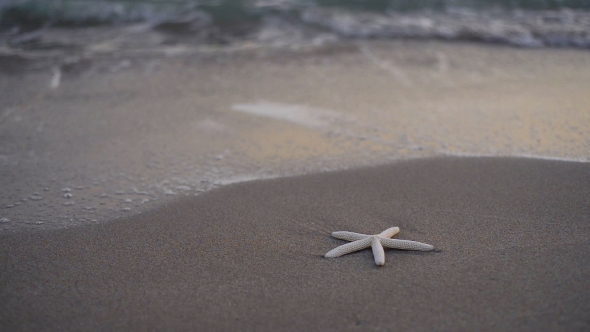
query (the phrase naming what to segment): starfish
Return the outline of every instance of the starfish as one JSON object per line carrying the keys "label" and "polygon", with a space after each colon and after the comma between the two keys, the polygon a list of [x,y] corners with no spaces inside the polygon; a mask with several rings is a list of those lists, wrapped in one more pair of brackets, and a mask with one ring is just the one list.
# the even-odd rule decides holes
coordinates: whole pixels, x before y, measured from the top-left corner
{"label": "starfish", "polygon": [[378,234],[370,235],[344,231],[333,232],[332,236],[336,238],[353,242],[339,246],[325,254],[325,258],[335,258],[356,251],[367,248],[371,246],[376,264],[380,266],[384,265],[385,261],[385,256],[383,246],[390,248],[399,249],[410,250],[429,251],[433,249],[433,246],[428,244],[406,240],[390,239],[396,234],[400,232],[399,227],[392,227]]}

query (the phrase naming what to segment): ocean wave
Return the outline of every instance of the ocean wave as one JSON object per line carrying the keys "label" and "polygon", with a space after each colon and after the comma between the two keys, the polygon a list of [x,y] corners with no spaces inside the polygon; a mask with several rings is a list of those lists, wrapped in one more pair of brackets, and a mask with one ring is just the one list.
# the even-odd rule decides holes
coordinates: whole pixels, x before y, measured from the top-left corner
{"label": "ocean wave", "polygon": [[212,44],[225,44],[247,39],[253,41],[289,45],[294,39],[310,41],[343,39],[388,38],[407,38],[461,40],[506,44],[527,47],[561,47],[590,48],[590,0],[559,1],[560,6],[554,5],[554,1],[532,2],[539,5],[531,7],[529,2],[495,0],[486,2],[473,0],[447,1],[418,1],[412,2],[380,0],[365,1],[347,0],[336,2],[327,0],[307,1],[280,0],[236,1],[118,1],[80,1],[0,0],[0,29],[3,40],[10,44],[18,44],[23,39],[22,35],[52,26],[65,26],[114,25],[135,22],[147,22],[157,31],[168,34],[201,36],[202,42]]}

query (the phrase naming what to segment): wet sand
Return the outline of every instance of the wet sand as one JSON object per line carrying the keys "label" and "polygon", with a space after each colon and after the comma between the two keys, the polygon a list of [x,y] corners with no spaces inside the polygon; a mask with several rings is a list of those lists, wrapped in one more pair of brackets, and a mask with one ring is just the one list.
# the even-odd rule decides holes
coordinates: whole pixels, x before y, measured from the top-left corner
{"label": "wet sand", "polygon": [[[104,224],[61,230],[26,232],[0,236],[0,325],[5,330],[318,330],[326,331],[359,330],[451,331],[478,330],[580,331],[590,329],[590,204],[590,165],[583,163],[505,158],[451,158],[404,161],[379,167],[235,184],[192,198],[180,199],[156,210]],[[370,249],[334,259],[322,258],[325,253],[344,242],[330,237],[330,232],[340,230],[375,234],[393,225],[402,228],[398,237],[435,245],[433,252],[407,252],[386,249],[386,265],[375,267]]]}
{"label": "wet sand", "polygon": [[207,53],[163,56],[131,55],[111,44],[112,54],[92,53],[73,62],[54,68],[38,69],[0,76],[0,221],[0,233],[71,227],[103,222],[156,208],[180,196],[197,194],[234,182],[382,164],[396,160],[448,155],[526,156],[587,161],[590,155],[590,93],[590,52],[560,49],[519,49],[501,46],[427,41],[362,41],[297,50],[246,47],[236,52],[221,49]]}

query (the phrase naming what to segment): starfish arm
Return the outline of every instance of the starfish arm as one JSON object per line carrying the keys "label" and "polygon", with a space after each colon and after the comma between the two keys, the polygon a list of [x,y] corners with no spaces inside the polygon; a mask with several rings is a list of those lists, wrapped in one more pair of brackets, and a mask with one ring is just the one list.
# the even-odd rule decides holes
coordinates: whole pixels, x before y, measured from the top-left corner
{"label": "starfish arm", "polygon": [[349,241],[355,241],[363,239],[370,236],[370,235],[363,234],[351,232],[343,231],[336,231],[338,232],[333,232],[331,235],[336,238]]}
{"label": "starfish arm", "polygon": [[407,240],[388,239],[380,238],[380,241],[382,245],[389,248],[409,250],[428,251],[432,250],[433,246],[428,244]]}
{"label": "starfish arm", "polygon": [[349,243],[339,246],[325,254],[325,258],[332,258],[339,257],[343,255],[369,247],[371,245],[372,237],[368,237],[366,238]]}
{"label": "starfish arm", "polygon": [[374,257],[375,263],[379,266],[380,266],[384,265],[385,261],[385,255],[383,247],[380,242],[380,241],[377,237],[373,237],[371,244],[372,250]]}
{"label": "starfish arm", "polygon": [[392,227],[388,229],[387,229],[379,234],[377,235],[380,237],[386,238],[390,238],[400,232],[400,231],[399,227]]}

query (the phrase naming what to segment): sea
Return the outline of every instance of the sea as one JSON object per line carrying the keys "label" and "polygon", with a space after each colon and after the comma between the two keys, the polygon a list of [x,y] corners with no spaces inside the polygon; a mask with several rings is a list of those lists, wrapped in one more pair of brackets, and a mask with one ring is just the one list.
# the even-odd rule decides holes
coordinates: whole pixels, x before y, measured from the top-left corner
{"label": "sea", "polygon": [[199,34],[207,44],[228,44],[237,40],[250,39],[259,41],[298,38],[322,42],[337,39],[377,39],[396,38],[462,40],[506,44],[525,47],[559,47],[590,48],[590,0],[220,0],[214,1],[194,0],[0,0],[0,34],[15,36],[48,27],[70,27],[116,25],[143,22],[152,24],[156,28],[182,34]]}

